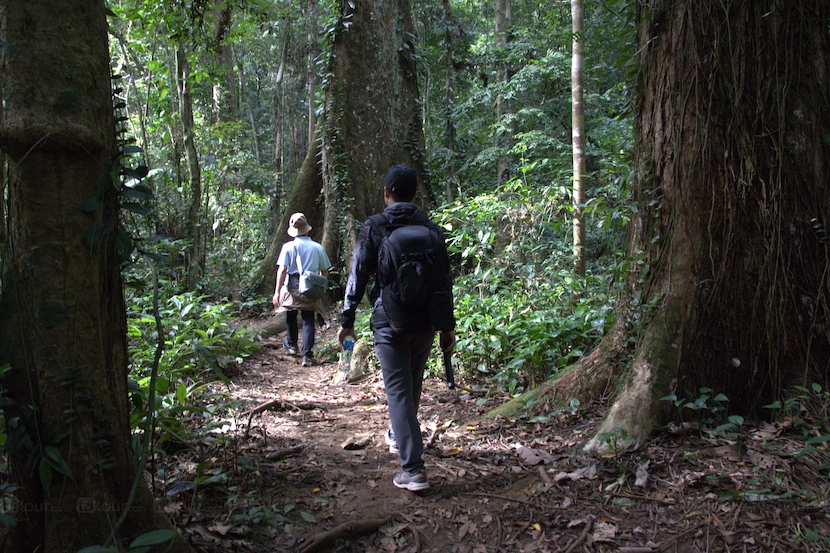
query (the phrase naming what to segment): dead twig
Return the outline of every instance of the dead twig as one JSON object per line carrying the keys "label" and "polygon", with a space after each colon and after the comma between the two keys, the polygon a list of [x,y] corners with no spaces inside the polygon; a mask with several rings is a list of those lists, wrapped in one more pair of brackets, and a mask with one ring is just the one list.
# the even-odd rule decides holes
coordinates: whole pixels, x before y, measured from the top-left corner
{"label": "dead twig", "polygon": [[377,519],[362,521],[355,521],[342,524],[322,534],[316,536],[306,545],[300,551],[300,553],[313,553],[321,551],[327,548],[340,538],[346,539],[361,536],[372,533],[377,532],[379,528],[389,523],[393,517],[387,517],[382,519]]}
{"label": "dead twig", "polygon": [[268,460],[277,460],[301,453],[305,449],[310,445],[308,443],[304,443],[292,447],[284,448],[267,453],[264,457]]}
{"label": "dead twig", "polygon": [[629,494],[621,493],[612,493],[609,497],[617,497],[635,500],[651,501],[668,505],[676,504],[676,500],[673,498],[662,498],[652,497],[644,495]]}
{"label": "dead twig", "polygon": [[699,528],[699,524],[681,532],[672,537],[665,540],[658,544],[657,550],[662,552],[668,550],[671,546],[675,544],[680,540],[691,534],[694,534]]}
{"label": "dead twig", "polygon": [[589,533],[593,525],[594,519],[590,518],[586,523],[586,525],[582,533],[576,539],[571,542],[565,550],[564,553],[571,553],[581,544],[586,540]]}
{"label": "dead twig", "polygon": [[480,492],[465,492],[458,495],[468,495],[484,497],[499,499],[506,501],[514,502],[534,507],[539,507],[539,504],[506,496],[499,495],[495,494],[491,494]]}
{"label": "dead twig", "polygon": [[412,532],[414,541],[415,549],[415,553],[419,553],[421,549],[421,544],[419,531],[414,524],[409,524],[408,529]]}

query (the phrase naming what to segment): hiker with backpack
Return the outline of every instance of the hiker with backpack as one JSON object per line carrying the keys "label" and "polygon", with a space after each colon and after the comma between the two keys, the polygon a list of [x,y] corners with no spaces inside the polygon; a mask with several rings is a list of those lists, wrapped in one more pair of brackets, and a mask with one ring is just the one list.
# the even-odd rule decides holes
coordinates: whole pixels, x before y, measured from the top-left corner
{"label": "hiker with backpack", "polygon": [[440,348],[445,353],[451,353],[455,345],[451,271],[442,229],[417,209],[413,201],[417,192],[416,173],[407,165],[396,165],[390,168],[384,179],[383,191],[386,208],[382,213],[370,216],[362,225],[353,254],[351,270],[347,282],[338,338],[342,346],[347,336],[356,339],[354,328],[355,313],[371,276],[375,276],[375,283],[368,297],[373,308],[370,323],[374,336],[374,349],[381,366],[391,426],[384,435],[391,453],[399,453],[402,471],[392,479],[395,486],[413,491],[429,488],[424,468],[422,434],[417,416],[426,364],[432,348],[436,331],[440,331]]}
{"label": "hiker with backpack", "polygon": [[309,366],[313,364],[313,348],[315,341],[315,314],[322,318],[324,314],[322,300],[325,290],[325,284],[314,289],[306,290],[306,280],[312,278],[326,280],[331,263],[323,247],[307,235],[312,229],[304,213],[294,213],[290,218],[287,233],[295,239],[284,244],[278,257],[275,293],[271,301],[277,313],[286,312],[286,337],[282,346],[292,355],[298,355],[298,311],[302,314],[303,328],[302,357],[302,366]]}

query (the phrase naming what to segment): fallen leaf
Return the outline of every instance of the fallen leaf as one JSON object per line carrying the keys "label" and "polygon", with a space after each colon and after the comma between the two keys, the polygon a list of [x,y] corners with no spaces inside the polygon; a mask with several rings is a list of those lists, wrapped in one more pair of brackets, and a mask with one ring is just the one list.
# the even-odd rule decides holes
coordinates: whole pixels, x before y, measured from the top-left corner
{"label": "fallen leaf", "polygon": [[762,469],[767,469],[771,468],[776,464],[773,458],[769,456],[761,454],[761,453],[755,450],[750,449],[747,453],[747,457],[753,465]]}
{"label": "fallen leaf", "polygon": [[577,519],[573,520],[568,523],[567,527],[570,528],[587,524],[587,519],[581,518],[582,519]]}
{"label": "fallen leaf", "polygon": [[613,540],[616,535],[617,530],[615,525],[607,522],[595,522],[593,529],[592,540],[595,542],[608,542]]}
{"label": "fallen leaf", "polygon": [[372,441],[371,433],[370,435],[365,435],[353,436],[349,438],[340,444],[341,448],[345,450],[357,450],[366,448]]}
{"label": "fallen leaf", "polygon": [[554,481],[558,482],[564,479],[568,478],[574,481],[584,478],[590,479],[596,476],[597,471],[595,463],[591,465],[570,473],[559,473],[554,476]]}
{"label": "fallen leaf", "polygon": [[216,525],[209,526],[208,529],[221,535],[224,536],[234,527],[234,525],[218,524],[214,524]]}
{"label": "fallen leaf", "polygon": [[457,447],[442,451],[439,455],[439,457],[444,458],[446,458],[454,456],[459,454],[462,450],[461,448]]}
{"label": "fallen leaf", "polygon": [[518,455],[524,462],[530,465],[538,465],[539,463],[543,463],[547,464],[553,462],[553,458],[547,451],[532,449],[518,443],[515,447]]}
{"label": "fallen leaf", "polygon": [[649,475],[648,470],[651,461],[646,461],[637,467],[636,474],[635,486],[639,487],[646,488],[648,484]]}

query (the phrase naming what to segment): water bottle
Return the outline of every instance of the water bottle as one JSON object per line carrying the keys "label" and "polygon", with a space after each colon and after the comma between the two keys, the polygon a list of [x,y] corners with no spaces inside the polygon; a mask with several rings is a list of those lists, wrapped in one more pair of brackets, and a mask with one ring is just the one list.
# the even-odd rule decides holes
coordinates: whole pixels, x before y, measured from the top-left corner
{"label": "water bottle", "polygon": [[343,351],[339,353],[338,368],[334,379],[335,383],[341,383],[347,380],[349,375],[352,355],[354,347],[354,340],[350,337],[346,337],[343,343]]}

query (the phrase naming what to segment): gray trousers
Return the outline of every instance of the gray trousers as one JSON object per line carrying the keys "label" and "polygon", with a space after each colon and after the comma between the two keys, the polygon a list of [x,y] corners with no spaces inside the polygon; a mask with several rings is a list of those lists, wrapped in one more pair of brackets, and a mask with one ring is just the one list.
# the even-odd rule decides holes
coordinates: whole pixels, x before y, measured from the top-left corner
{"label": "gray trousers", "polygon": [[422,472],[424,465],[422,436],[417,415],[422,389],[425,368],[434,340],[435,333],[430,330],[414,332],[396,332],[390,327],[374,328],[374,349],[381,366],[385,389],[391,426],[400,452],[401,468],[410,473]]}

